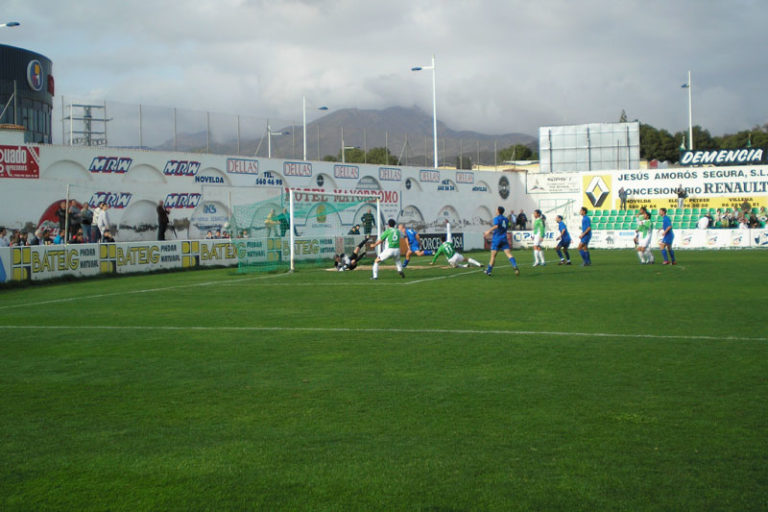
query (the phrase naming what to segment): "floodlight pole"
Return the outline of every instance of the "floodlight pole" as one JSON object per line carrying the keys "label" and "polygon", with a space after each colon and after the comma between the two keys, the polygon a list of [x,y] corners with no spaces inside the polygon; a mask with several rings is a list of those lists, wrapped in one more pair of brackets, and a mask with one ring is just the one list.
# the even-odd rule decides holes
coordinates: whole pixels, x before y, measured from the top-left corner
{"label": "floodlight pole", "polygon": [[431,70],[432,72],[433,119],[433,140],[434,168],[438,169],[438,153],[437,130],[436,98],[436,75],[435,56],[433,53],[431,66],[416,66],[411,68],[412,71]]}
{"label": "floodlight pole", "polygon": [[289,189],[289,227],[290,233],[289,237],[290,249],[290,272],[293,272],[295,269],[294,259],[295,255],[295,249],[294,247],[295,243],[294,226],[295,228],[294,209],[294,193],[293,189]]}
{"label": "floodlight pole", "polygon": [[[303,135],[303,161],[307,161],[307,132],[306,109],[306,96],[302,96],[302,113]],[[328,107],[322,106],[317,108],[319,110],[328,110]]]}
{"label": "floodlight pole", "polygon": [[688,103],[689,125],[689,150],[693,151],[693,136],[692,113],[692,93],[691,91],[692,87],[691,76],[691,72],[689,69],[688,74],[688,81],[687,85],[688,93]]}

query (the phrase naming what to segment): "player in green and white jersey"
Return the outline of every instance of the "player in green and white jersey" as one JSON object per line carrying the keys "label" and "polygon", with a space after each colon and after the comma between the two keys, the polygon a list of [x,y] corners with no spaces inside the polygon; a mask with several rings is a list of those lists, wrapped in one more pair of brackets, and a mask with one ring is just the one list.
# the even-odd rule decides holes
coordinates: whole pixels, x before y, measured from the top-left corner
{"label": "player in green and white jersey", "polygon": [[372,246],[373,249],[382,244],[383,248],[375,260],[373,265],[372,276],[374,280],[378,278],[378,269],[379,263],[391,257],[394,257],[397,271],[402,278],[405,278],[400,260],[400,241],[402,234],[396,227],[395,219],[389,219],[388,224],[389,228],[384,231],[376,242]]}
{"label": "player in green and white jersey", "polygon": [[637,222],[636,235],[634,240],[636,245],[637,254],[641,264],[653,264],[655,260],[650,249],[653,230],[653,224],[650,219],[650,215],[645,207],[641,207],[640,212],[637,218]]}
{"label": "player in green and white jersey", "polygon": [[[482,267],[482,264],[472,258],[466,258],[456,250],[451,240],[446,239],[439,247],[435,253],[431,262],[430,265],[434,265],[439,256],[443,253],[451,267],[455,268],[458,267],[467,268],[470,264],[477,267]],[[468,263],[464,263],[465,260]]]}
{"label": "player in green and white jersey", "polygon": [[542,247],[542,241],[545,235],[545,229],[544,218],[540,209],[536,209],[533,214],[534,219],[533,226],[533,238],[534,261],[533,265],[534,267],[539,265],[543,266],[546,264]]}

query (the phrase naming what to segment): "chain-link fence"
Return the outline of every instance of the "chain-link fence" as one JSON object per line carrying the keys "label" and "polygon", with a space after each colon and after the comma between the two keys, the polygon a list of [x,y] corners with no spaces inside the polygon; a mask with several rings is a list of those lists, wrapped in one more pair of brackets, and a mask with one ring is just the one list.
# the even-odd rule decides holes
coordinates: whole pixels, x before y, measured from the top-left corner
{"label": "chain-link fence", "polygon": [[[55,144],[76,145],[100,145],[158,150],[243,155],[302,160],[305,154],[302,121],[208,112],[188,109],[133,104],[111,101],[92,101],[70,97],[61,97],[53,113],[53,140]],[[393,163],[430,168],[434,165],[433,138],[418,132],[419,127],[396,130],[381,129],[376,126],[361,126],[361,121],[350,115],[336,116],[332,113],[312,120],[307,124],[306,160],[330,159],[364,163],[376,156],[373,148],[386,148]],[[439,166],[443,167],[468,168],[500,165],[498,151],[522,141],[518,136],[472,136],[464,132],[452,132],[444,137],[438,137]]]}

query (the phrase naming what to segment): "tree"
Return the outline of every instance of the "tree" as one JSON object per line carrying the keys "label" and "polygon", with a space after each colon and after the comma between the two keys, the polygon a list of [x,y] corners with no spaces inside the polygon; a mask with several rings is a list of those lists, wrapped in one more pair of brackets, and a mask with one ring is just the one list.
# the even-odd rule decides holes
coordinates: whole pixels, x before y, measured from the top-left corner
{"label": "tree", "polygon": [[535,154],[529,147],[522,144],[517,144],[501,150],[500,149],[498,156],[500,161],[532,160]]}
{"label": "tree", "polygon": [[375,164],[394,165],[400,165],[400,163],[396,156],[392,155],[388,149],[383,147],[372,148],[372,149],[368,151],[366,159],[367,163]]}
{"label": "tree", "polygon": [[461,156],[463,157],[456,156],[456,169],[461,169],[472,170],[473,166],[471,158],[467,156]]}

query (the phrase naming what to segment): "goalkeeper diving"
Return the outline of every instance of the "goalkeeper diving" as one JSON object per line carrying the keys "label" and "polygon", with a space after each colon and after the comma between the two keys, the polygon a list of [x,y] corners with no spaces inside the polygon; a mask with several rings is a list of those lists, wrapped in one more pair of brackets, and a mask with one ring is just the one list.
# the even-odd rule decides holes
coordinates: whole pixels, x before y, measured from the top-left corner
{"label": "goalkeeper diving", "polygon": [[451,267],[455,268],[457,267],[466,268],[470,265],[478,267],[482,267],[482,264],[472,258],[466,258],[456,250],[453,244],[450,228],[450,224],[446,225],[447,232],[445,241],[440,245],[434,255],[430,265],[434,265],[439,256],[443,253]]}
{"label": "goalkeeper diving", "polygon": [[352,254],[348,255],[344,253],[334,255],[334,266],[337,271],[350,271],[355,269],[361,259],[365,257],[366,253],[366,245],[371,237],[366,236],[364,240],[357,245],[353,250]]}

